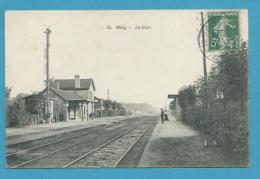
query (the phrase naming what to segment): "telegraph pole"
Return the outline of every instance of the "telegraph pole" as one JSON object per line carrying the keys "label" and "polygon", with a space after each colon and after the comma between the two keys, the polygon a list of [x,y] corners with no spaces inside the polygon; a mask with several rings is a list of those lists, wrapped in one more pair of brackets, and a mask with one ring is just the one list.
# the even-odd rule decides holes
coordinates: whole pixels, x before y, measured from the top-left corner
{"label": "telegraph pole", "polygon": [[46,104],[47,111],[46,109],[47,114],[49,114],[49,45],[50,47],[49,40],[49,36],[51,32],[52,31],[48,28],[47,27],[44,33],[46,34],[46,52],[45,56],[46,60],[46,86],[47,92],[46,101],[47,99]]}
{"label": "telegraph pole", "polygon": [[107,94],[107,99],[110,100],[110,93],[109,95],[110,92],[108,87]]}
{"label": "telegraph pole", "polygon": [[[205,120],[208,120],[209,114],[207,110],[208,110],[208,88],[207,75],[207,71],[206,56],[205,39],[205,26],[204,21],[203,12],[201,12],[201,18],[202,34],[202,43],[203,59],[203,64],[204,80],[204,103],[203,101],[206,113],[206,117],[207,119]],[[208,145],[208,141],[207,136],[204,141],[204,146],[207,147]]]}
{"label": "telegraph pole", "polygon": [[[204,25],[204,21],[203,12],[201,12],[201,16],[202,32],[202,46],[203,50],[202,48],[203,52],[203,65],[204,75],[205,85],[207,89],[207,69],[206,60],[206,56],[205,41],[205,34],[204,27],[205,29]],[[207,101],[207,93],[206,91],[208,90],[205,90],[206,99]]]}

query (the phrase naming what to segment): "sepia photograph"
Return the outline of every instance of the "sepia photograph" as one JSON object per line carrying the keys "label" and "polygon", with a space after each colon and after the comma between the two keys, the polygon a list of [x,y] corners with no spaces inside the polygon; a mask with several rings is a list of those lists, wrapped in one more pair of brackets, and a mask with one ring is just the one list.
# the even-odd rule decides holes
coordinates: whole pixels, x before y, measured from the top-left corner
{"label": "sepia photograph", "polygon": [[6,168],[129,168],[133,168],[226,167],[250,167],[249,152],[248,77],[248,11],[244,9],[208,9],[186,10],[58,10],[5,10],[4,28],[5,46],[5,108]]}

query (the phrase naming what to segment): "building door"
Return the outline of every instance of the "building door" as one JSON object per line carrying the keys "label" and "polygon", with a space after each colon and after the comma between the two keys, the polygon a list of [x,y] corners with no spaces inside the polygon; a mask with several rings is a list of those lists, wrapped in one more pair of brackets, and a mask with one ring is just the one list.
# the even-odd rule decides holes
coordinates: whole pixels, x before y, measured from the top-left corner
{"label": "building door", "polygon": [[50,99],[49,103],[48,107],[49,105],[49,110],[48,110],[50,115],[50,119],[53,119],[53,111],[54,113],[53,106],[53,101],[51,100]]}

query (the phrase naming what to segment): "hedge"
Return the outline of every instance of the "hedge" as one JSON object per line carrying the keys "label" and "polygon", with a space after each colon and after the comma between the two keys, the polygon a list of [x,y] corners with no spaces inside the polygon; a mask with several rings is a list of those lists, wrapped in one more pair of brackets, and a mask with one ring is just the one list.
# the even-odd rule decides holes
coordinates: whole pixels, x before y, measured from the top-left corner
{"label": "hedge", "polygon": [[219,145],[223,146],[231,152],[235,152],[239,155],[245,156],[248,152],[248,120],[247,111],[241,110],[241,103],[237,102],[233,102],[228,104],[223,103],[220,102],[209,105],[207,109],[202,105],[195,105],[187,107],[182,109],[182,121],[187,124],[197,129],[210,137],[215,139]]}

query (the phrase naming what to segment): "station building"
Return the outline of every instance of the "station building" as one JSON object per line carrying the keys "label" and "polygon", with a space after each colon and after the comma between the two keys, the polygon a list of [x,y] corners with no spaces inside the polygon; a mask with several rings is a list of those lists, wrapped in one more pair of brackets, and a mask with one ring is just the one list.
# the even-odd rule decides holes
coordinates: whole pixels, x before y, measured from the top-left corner
{"label": "station building", "polygon": [[[43,116],[46,115],[46,111],[48,111],[48,119],[61,121],[78,120],[88,120],[89,118],[94,116],[95,110],[98,110],[95,104],[97,101],[94,96],[95,91],[95,87],[93,79],[80,79],[80,75],[75,75],[74,79],[50,79],[50,85],[49,89],[45,88],[44,90],[37,94],[35,94],[25,97],[25,110],[30,113],[34,114],[38,114],[40,118],[47,118]],[[48,106],[47,103],[47,90],[49,94]]]}

